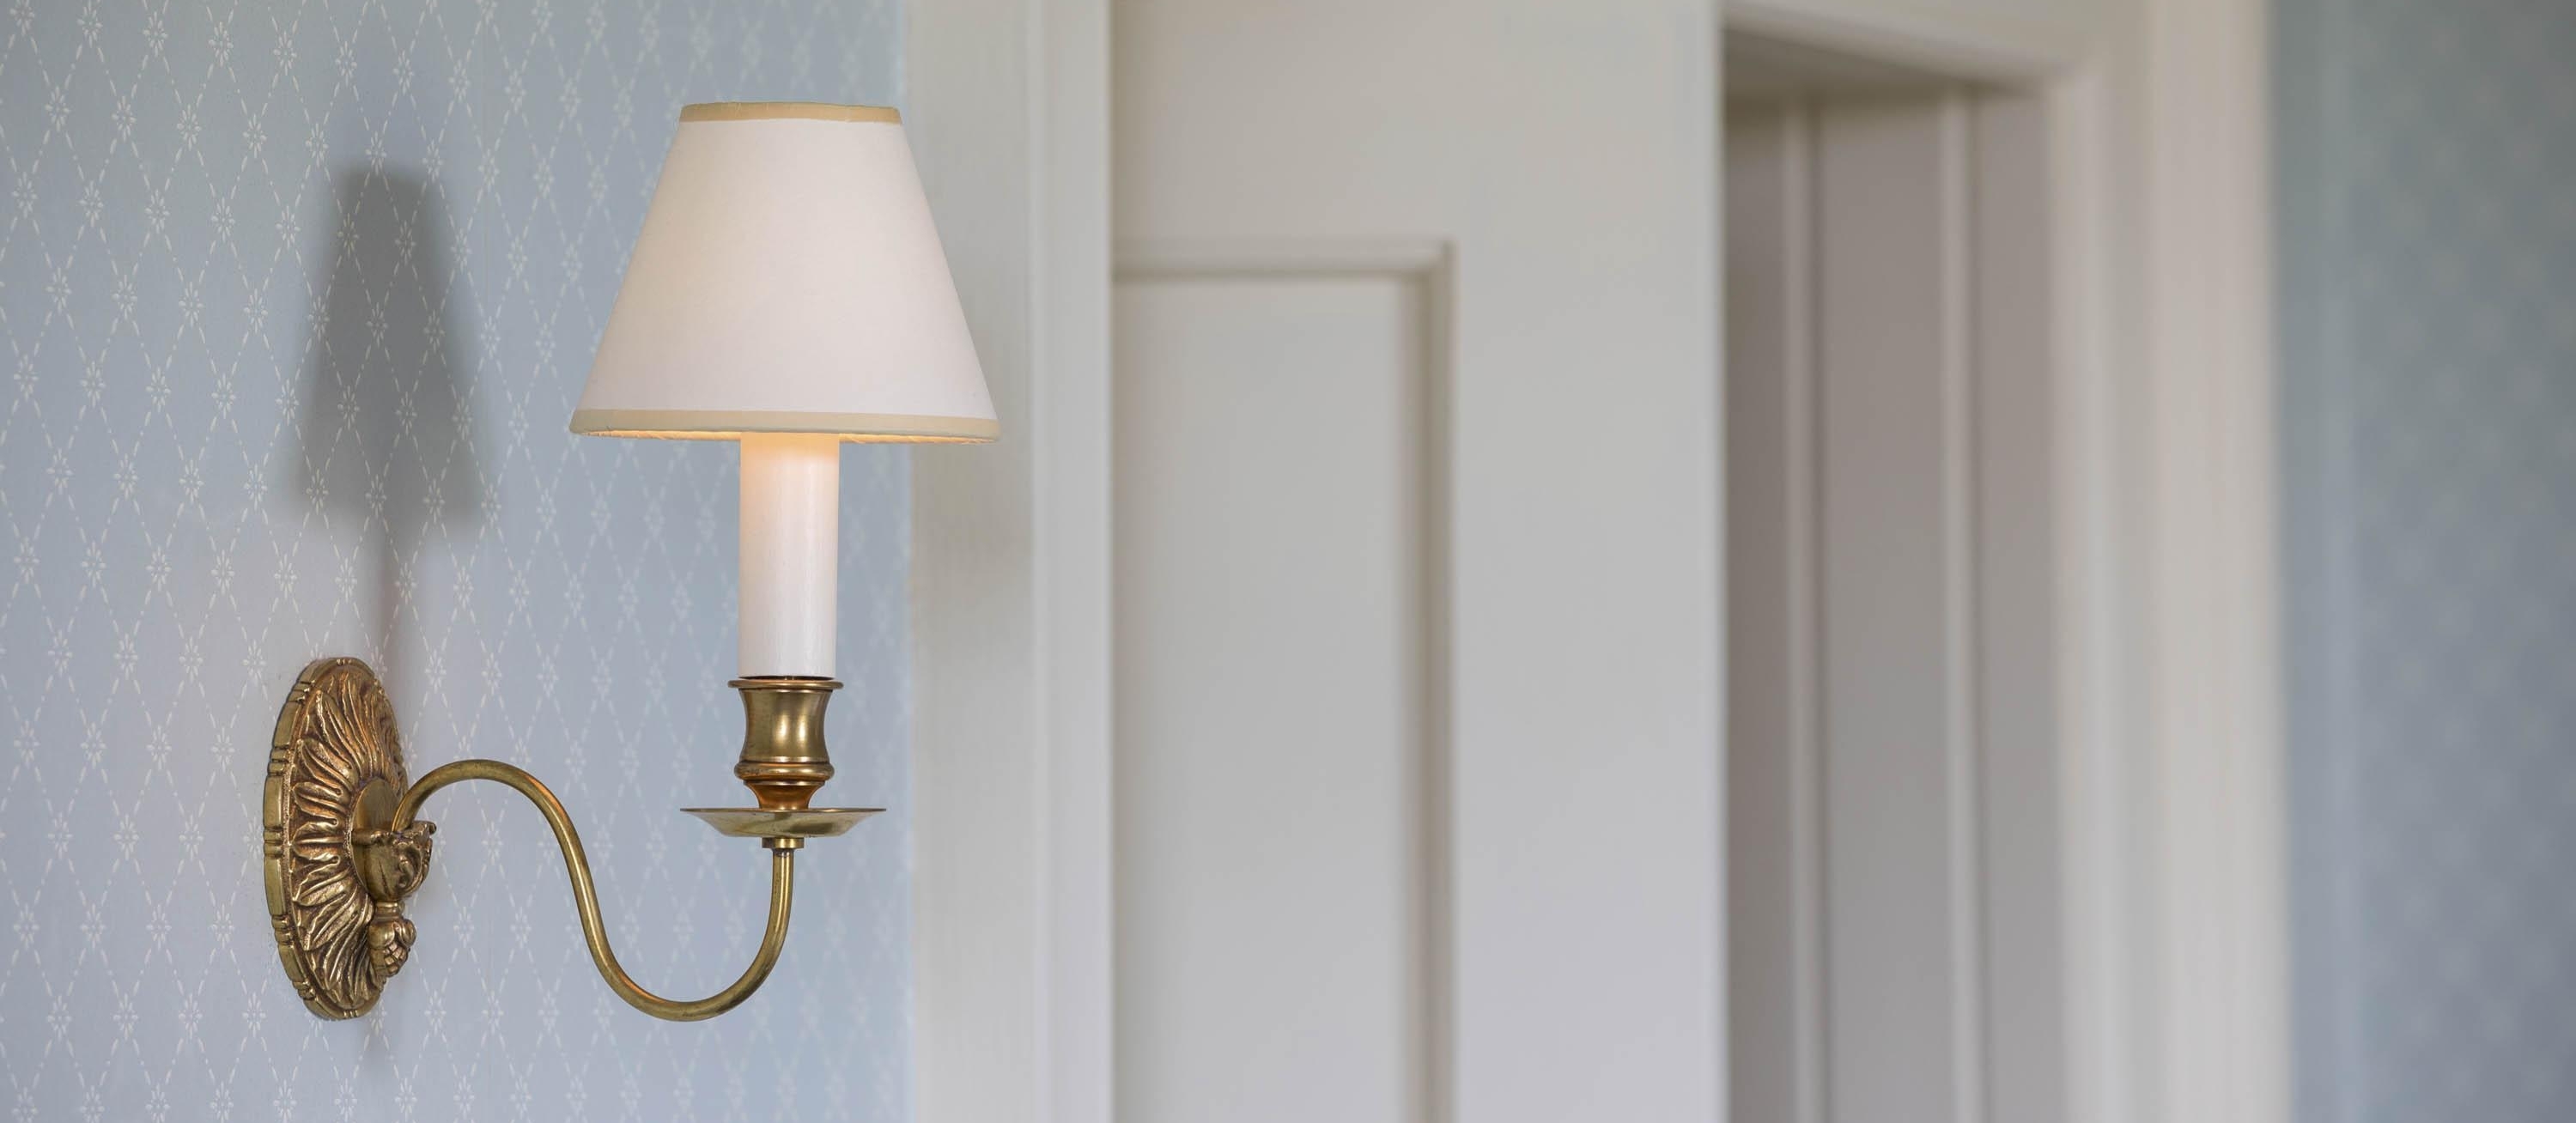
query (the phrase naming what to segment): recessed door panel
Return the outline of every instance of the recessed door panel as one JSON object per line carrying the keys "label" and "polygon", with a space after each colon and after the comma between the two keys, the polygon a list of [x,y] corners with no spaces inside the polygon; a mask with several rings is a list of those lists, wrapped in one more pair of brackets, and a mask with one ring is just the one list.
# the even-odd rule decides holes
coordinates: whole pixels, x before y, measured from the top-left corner
{"label": "recessed door panel", "polygon": [[1124,1123],[1400,1123],[1422,1120],[1426,1088],[1427,765],[1430,749],[1425,450],[1428,446],[1424,293],[1404,277],[1249,277],[1214,275],[1128,281],[1116,290],[1116,620],[1119,1116]]}

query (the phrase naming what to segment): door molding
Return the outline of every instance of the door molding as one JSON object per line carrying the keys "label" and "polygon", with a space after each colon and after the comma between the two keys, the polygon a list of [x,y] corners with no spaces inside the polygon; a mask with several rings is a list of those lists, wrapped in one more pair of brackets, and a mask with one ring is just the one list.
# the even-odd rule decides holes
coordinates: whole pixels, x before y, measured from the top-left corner
{"label": "door molding", "polygon": [[912,582],[914,1072],[917,1118],[942,1123],[1109,1123],[1111,1116],[1111,898],[1109,708],[1109,77],[1107,0],[948,0],[909,8],[906,41],[909,130],[1004,430],[995,446],[915,452]]}

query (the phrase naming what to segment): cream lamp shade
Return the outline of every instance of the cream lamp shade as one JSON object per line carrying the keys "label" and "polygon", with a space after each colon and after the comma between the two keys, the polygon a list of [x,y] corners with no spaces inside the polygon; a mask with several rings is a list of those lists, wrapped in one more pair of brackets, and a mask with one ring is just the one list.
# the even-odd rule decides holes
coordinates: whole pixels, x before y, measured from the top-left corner
{"label": "cream lamp shade", "polygon": [[832,679],[836,659],[839,460],[842,442],[982,442],[997,437],[995,413],[896,110],[876,107],[804,103],[726,102],[685,107],[570,428],[578,434],[733,440],[740,442],[739,673],[744,679]]}
{"label": "cream lamp shade", "polygon": [[897,112],[889,108],[808,103],[729,102],[685,107],[570,428],[579,434],[712,439],[767,433],[828,435],[846,441],[973,442],[994,440],[998,424]]}

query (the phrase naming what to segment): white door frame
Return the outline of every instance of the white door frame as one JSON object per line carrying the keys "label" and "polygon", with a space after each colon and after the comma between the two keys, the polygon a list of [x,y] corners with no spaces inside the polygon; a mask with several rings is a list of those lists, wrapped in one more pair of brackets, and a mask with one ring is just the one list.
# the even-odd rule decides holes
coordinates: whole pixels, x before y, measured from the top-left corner
{"label": "white door frame", "polygon": [[918,1119],[1002,1123],[1108,1123],[1111,1113],[1109,638],[1109,112],[1108,0],[924,0],[909,6],[906,49],[909,131],[1005,433],[995,446],[920,450],[914,463],[912,611],[914,705],[913,1042]]}
{"label": "white door frame", "polygon": [[[2273,453],[2265,14],[2260,0],[2104,0],[2098,28],[1939,17],[1895,0],[1739,0],[1724,7],[1728,27],[2046,91],[2052,114],[2060,355],[2061,646],[2071,667],[2064,719],[2074,1117],[2089,1123],[2285,1121],[2288,1102]],[[917,453],[913,550],[915,1059],[919,1116],[928,1123],[1108,1123],[1110,1116],[1108,61],[1107,0],[918,0],[907,16],[910,129],[1007,434],[1000,446]]]}
{"label": "white door frame", "polygon": [[1926,15],[1922,5],[1872,0],[1733,0],[1727,28],[2038,92],[2049,108],[2058,361],[2059,645],[2068,672],[2061,709],[2072,1117],[2085,1123],[2283,1123],[2289,1110],[2274,484],[2266,13],[2261,0],[2111,0],[2093,29]]}

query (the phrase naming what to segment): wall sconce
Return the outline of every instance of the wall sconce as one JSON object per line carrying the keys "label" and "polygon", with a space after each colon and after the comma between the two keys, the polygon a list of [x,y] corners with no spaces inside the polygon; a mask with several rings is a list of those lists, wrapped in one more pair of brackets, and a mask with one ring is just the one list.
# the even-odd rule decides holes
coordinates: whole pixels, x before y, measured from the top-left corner
{"label": "wall sconce", "polygon": [[409,782],[389,698],[374,672],[357,659],[325,658],[306,667],[284,704],[267,758],[263,837],[268,905],[284,970],[314,1014],[335,1020],[365,1013],[406,960],[416,932],[402,905],[430,870],[434,824],[417,817],[428,797],[462,780],[496,780],[535,802],[560,845],[589,954],[612,990],[640,1011],[671,1020],[704,1020],[736,1007],[764,981],[780,955],[789,921],[794,857],[808,839],[839,835],[876,810],[808,806],[834,772],[824,740],[824,711],[835,682],[837,501],[841,442],[990,442],[999,428],[896,110],[810,103],[715,103],[686,106],[571,427],[576,434],[739,441],[741,460],[739,678],[747,729],[734,771],[758,806],[688,810],[727,836],[757,838],[771,853],[771,896],[765,934],[753,961],[731,986],[694,1002],[666,999],[642,989],[618,964],[604,931],[586,857],[564,805],[531,774],[499,760],[460,759]]}

